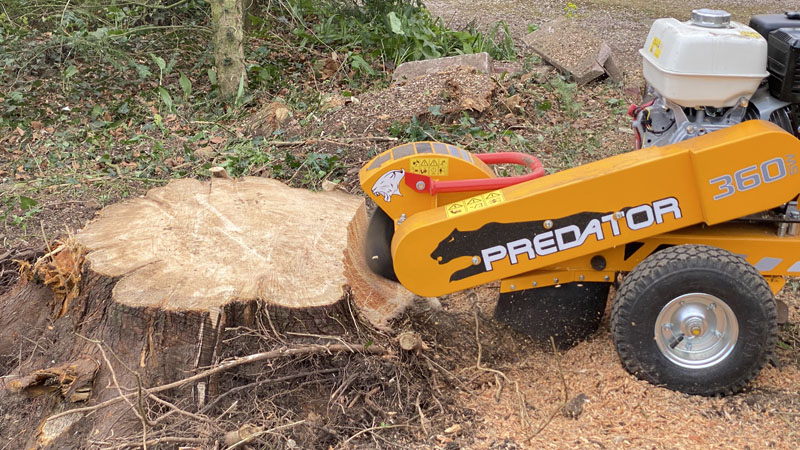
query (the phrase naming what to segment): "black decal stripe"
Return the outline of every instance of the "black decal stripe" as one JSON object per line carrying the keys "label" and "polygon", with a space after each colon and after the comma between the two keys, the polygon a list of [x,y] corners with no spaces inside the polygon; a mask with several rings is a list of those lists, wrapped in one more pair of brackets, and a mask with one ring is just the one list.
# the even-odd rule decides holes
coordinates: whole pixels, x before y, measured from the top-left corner
{"label": "black decal stripe", "polygon": [[[455,229],[439,243],[436,249],[429,256],[441,264],[445,264],[457,258],[465,256],[481,256],[481,250],[500,245],[505,245],[509,242],[524,238],[532,240],[539,233],[558,229],[570,225],[576,225],[583,231],[592,219],[600,220],[600,218],[610,213],[582,212],[562,218],[553,220],[553,226],[548,229],[544,229],[544,220],[512,223],[489,223],[476,230],[468,231],[462,231]],[[450,281],[457,281],[486,272],[485,265],[482,261],[479,265],[471,265],[456,271],[450,276]]]}
{"label": "black decal stripe", "polygon": [[645,244],[642,242],[632,242],[625,245],[624,254],[624,260],[627,260],[626,261],[638,251]]}

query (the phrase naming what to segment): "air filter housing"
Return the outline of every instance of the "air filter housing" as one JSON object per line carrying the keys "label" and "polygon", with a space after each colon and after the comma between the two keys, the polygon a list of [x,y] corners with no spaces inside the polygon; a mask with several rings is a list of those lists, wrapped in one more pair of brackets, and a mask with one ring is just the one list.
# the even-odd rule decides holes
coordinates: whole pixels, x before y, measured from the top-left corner
{"label": "air filter housing", "polygon": [[770,74],[769,81],[770,94],[780,100],[791,103],[800,103],[800,28],[780,28],[770,33],[768,40],[768,62],[767,67]]}

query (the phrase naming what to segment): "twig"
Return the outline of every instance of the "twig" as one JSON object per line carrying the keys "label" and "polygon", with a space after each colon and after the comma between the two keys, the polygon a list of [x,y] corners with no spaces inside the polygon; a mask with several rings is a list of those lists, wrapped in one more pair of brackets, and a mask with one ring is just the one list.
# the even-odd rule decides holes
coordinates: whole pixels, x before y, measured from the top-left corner
{"label": "twig", "polygon": [[151,9],[164,10],[168,10],[181,5],[187,2],[189,0],[180,0],[172,4],[164,6],[155,4],[150,4],[135,2],[125,2],[124,5],[132,5],[145,7]]}
{"label": "twig", "polygon": [[555,417],[561,409],[565,403],[562,403],[552,411],[550,415],[546,420],[537,430],[527,437],[525,438],[524,442],[528,442],[543,431],[551,422]]}
{"label": "twig", "polygon": [[553,337],[551,335],[550,339],[556,361],[556,365],[563,385],[564,393],[564,400],[554,408],[550,415],[545,422],[540,425],[538,429],[526,438],[524,442],[528,442],[543,431],[555,417],[567,404],[569,399],[568,396],[568,387],[560,363],[559,355],[556,348]]}
{"label": "twig", "polygon": [[304,420],[299,421],[275,427],[255,433],[245,438],[226,448],[226,450],[233,450],[265,434],[271,433],[279,430],[288,428],[296,426],[302,424],[306,422],[305,418]]}
{"label": "twig", "polygon": [[302,140],[292,141],[284,141],[278,140],[268,141],[264,141],[263,144],[278,147],[289,147],[309,145],[313,145],[320,142],[342,145],[351,146],[350,142],[355,141],[391,142],[397,141],[399,138],[386,136],[377,136],[373,137],[367,136],[359,137],[341,139],[330,139],[310,138]]}
{"label": "twig", "polygon": [[477,398],[477,396],[463,381],[439,364],[434,361],[429,357],[423,353],[421,355],[426,358],[429,364],[430,364],[437,370],[445,376],[445,378],[449,379],[452,381],[454,381],[461,386],[463,390],[472,396]]}
{"label": "twig", "polygon": [[567,386],[566,380],[560,362],[560,356],[557,351],[553,336],[550,336],[551,345],[553,349],[554,355],[556,362],[556,366],[560,376],[562,382],[564,395],[564,401],[565,403],[569,401],[568,384]]}
{"label": "twig", "polygon": [[268,383],[272,384],[313,375],[320,375],[342,371],[338,368],[331,369],[327,369],[316,371],[305,372],[277,378],[267,379],[246,384],[246,385],[235,387],[219,395],[211,402],[204,407],[199,413],[203,414],[208,411],[223,398],[231,394],[259,385]]}
{"label": "twig", "polygon": [[122,33],[115,35],[116,36],[125,36],[141,32],[157,30],[178,29],[189,29],[195,31],[203,31],[207,33],[211,32],[209,28],[200,26],[167,25],[161,26],[142,26],[134,28]]}
{"label": "twig", "polygon": [[411,425],[403,424],[399,424],[397,425],[393,425],[379,426],[367,428],[360,431],[356,433],[349,438],[344,441],[340,444],[340,447],[343,447],[352,440],[361,435],[365,433],[382,429],[386,429],[406,427],[406,428],[411,427]]}
{"label": "twig", "polygon": [[[234,368],[243,365],[266,360],[301,355],[305,355],[321,353],[352,352],[362,352],[379,355],[388,353],[385,349],[376,345],[366,346],[359,344],[342,345],[338,343],[325,346],[319,345],[310,345],[253,354],[228,361],[192,376],[170,383],[149,389],[147,393],[156,393],[185,386],[187,384]],[[132,393],[116,397],[110,399],[92,406],[72,409],[50,416],[47,420],[53,420],[70,414],[94,411],[127,399],[136,393]]]}
{"label": "twig", "polygon": [[427,438],[428,433],[427,426],[426,428],[425,421],[426,419],[421,408],[420,403],[420,397],[422,392],[420,391],[417,396],[416,399],[415,405],[419,414],[420,424],[422,428],[424,434]]}
{"label": "twig", "polygon": [[[208,417],[203,416],[186,411],[182,409],[170,402],[160,398],[150,393],[147,397],[153,400],[172,409],[176,413],[189,417],[201,422],[205,422],[216,428],[220,431],[224,431],[220,426]],[[153,421],[154,425],[160,422],[164,416],[162,416]]]}
{"label": "twig", "polygon": [[121,387],[118,382],[115,371],[102,346],[102,341],[93,340],[76,333],[77,336],[87,341],[95,344],[99,350],[104,361],[108,367],[111,375],[112,380],[119,394],[131,408],[141,423],[143,432],[142,437],[142,444],[143,450],[147,450],[147,426],[153,426],[149,422],[143,408],[142,403],[141,383],[139,383],[138,398],[138,410],[122,391]]}
{"label": "twig", "polygon": [[[146,441],[144,444],[149,445],[155,445],[165,443],[190,443],[205,444],[208,440],[204,438],[178,437],[166,436],[168,437],[163,437]],[[133,444],[127,443],[113,447],[116,449],[121,449],[131,447],[138,447],[140,444]]]}
{"label": "twig", "polygon": [[481,371],[489,372],[503,377],[506,382],[511,383],[511,380],[502,372],[498,370],[482,366],[481,362],[482,352],[482,347],[479,336],[479,321],[478,312],[476,309],[474,312],[475,321],[476,325],[475,330],[475,335],[478,351],[477,350],[476,368]]}
{"label": "twig", "polygon": [[[512,382],[503,372],[495,369],[484,367],[481,364],[482,347],[479,336],[479,319],[477,308],[474,312],[475,322],[476,323],[475,334],[478,351],[476,366],[478,370],[493,373],[496,377],[501,376],[507,383],[511,384]],[[518,397],[520,404],[520,413],[519,413],[521,425],[526,426],[528,422],[526,417],[526,413],[525,409],[526,403],[525,399],[521,392],[517,381],[513,381],[515,387],[515,391]],[[498,378],[498,390],[496,394],[496,400],[499,401],[499,397],[502,389],[502,386]]]}

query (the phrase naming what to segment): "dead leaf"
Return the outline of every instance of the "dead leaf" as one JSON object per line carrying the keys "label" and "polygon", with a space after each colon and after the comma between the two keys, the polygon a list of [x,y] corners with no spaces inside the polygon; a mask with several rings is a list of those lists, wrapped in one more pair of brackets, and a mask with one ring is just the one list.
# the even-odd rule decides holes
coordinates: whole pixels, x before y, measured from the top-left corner
{"label": "dead leaf", "polygon": [[276,124],[282,125],[289,119],[290,115],[290,111],[285,105],[281,104],[276,104],[274,111],[274,116]]}
{"label": "dead leaf", "polygon": [[460,424],[454,424],[443,431],[447,434],[454,434],[460,432],[462,428]]}
{"label": "dead leaf", "polygon": [[213,136],[209,139],[212,144],[221,144],[226,141],[226,139],[220,136]]}
{"label": "dead leaf", "polygon": [[462,97],[460,103],[461,108],[465,110],[473,110],[477,112],[482,112],[490,106],[489,102],[485,99],[477,98],[466,97]]}
{"label": "dead leaf", "polygon": [[334,94],[331,94],[324,96],[321,102],[320,109],[323,112],[342,107],[346,104],[346,99],[340,95]]}
{"label": "dead leaf", "polygon": [[42,122],[38,121],[31,121],[30,124],[33,129],[37,131],[41,129],[44,126]]}
{"label": "dead leaf", "polygon": [[322,80],[330,79],[339,70],[340,64],[336,60],[332,59],[326,59],[321,68],[320,73]]}
{"label": "dead leaf", "polygon": [[505,105],[512,111],[516,109],[521,109],[522,101],[522,97],[518,94],[516,94],[504,100]]}
{"label": "dead leaf", "polygon": [[204,146],[199,148],[194,151],[194,155],[198,158],[204,159],[212,157],[214,152],[212,147],[210,146]]}

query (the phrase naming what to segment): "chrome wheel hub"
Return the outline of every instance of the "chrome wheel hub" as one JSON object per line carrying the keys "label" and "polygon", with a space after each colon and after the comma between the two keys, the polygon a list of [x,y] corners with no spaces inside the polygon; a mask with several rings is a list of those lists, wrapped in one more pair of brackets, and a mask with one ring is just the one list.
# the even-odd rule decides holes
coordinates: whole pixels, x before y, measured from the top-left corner
{"label": "chrome wheel hub", "polygon": [[672,362],[682,367],[693,369],[707,368],[719,363],[729,356],[736,344],[738,337],[738,321],[730,307],[723,301],[713,295],[702,293],[689,293],[675,298],[664,306],[657,317],[654,329],[656,343],[662,354]]}

